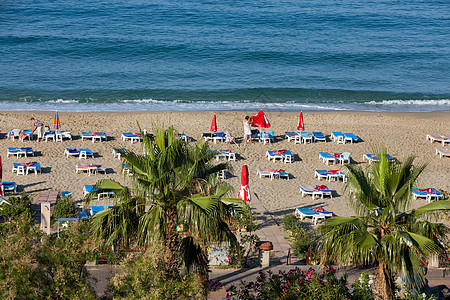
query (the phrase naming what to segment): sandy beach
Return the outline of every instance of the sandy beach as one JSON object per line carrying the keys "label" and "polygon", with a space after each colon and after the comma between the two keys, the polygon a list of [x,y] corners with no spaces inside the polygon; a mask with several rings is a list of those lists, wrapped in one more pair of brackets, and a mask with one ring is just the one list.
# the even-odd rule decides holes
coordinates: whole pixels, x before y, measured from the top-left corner
{"label": "sandy beach", "polygon": [[[326,166],[318,156],[318,151],[335,152],[350,152],[354,163],[364,166],[369,164],[361,159],[364,153],[372,153],[372,146],[382,145],[386,146],[390,154],[400,160],[409,155],[416,155],[416,164],[429,163],[419,180],[420,187],[426,188],[433,187],[450,191],[450,157],[439,158],[435,153],[435,149],[443,146],[439,143],[431,143],[425,139],[426,134],[450,134],[450,111],[445,111],[416,113],[341,111],[306,112],[303,116],[307,132],[321,131],[328,137],[328,143],[295,144],[284,139],[284,131],[296,131],[299,112],[265,112],[275,133],[275,142],[271,144],[254,143],[246,145],[242,143],[243,127],[242,122],[245,115],[255,115],[256,112],[231,111],[233,112],[217,112],[217,120],[219,131],[229,131],[237,140],[238,145],[219,144],[210,143],[213,149],[229,149],[236,153],[237,160],[231,163],[231,170],[226,180],[235,190],[236,196],[240,186],[240,173],[243,163],[248,165],[250,174],[249,185],[252,197],[258,197],[265,207],[279,220],[285,213],[291,213],[296,207],[315,206],[322,206],[340,216],[347,216],[353,214],[347,205],[343,182],[322,182],[334,191],[332,199],[328,198],[312,200],[311,196],[300,197],[299,188],[301,184],[317,185],[321,182],[313,177],[316,169],[344,169],[340,166]],[[31,116],[40,120],[52,128],[54,112],[30,111],[2,111],[0,115],[0,152],[3,162],[3,181],[15,181],[18,185],[18,193],[26,192],[35,195],[44,190],[71,191],[77,201],[83,198],[83,186],[87,184],[95,184],[96,180],[110,178],[127,185],[127,180],[121,171],[121,161],[112,155],[113,148],[123,148],[137,152],[141,151],[139,143],[122,142],[121,132],[138,132],[137,122],[150,133],[154,124],[160,124],[166,127],[173,124],[180,133],[185,133],[196,140],[200,139],[202,132],[209,132],[213,112],[59,112],[62,130],[71,130],[74,140],[59,142],[13,141],[6,136],[10,129],[31,129]],[[295,161],[291,164],[269,162],[265,157],[266,150],[290,149],[295,156]],[[40,162],[42,169],[42,174],[17,175],[10,172],[14,162]],[[271,181],[267,178],[260,179],[256,174],[257,168],[268,169],[284,169],[292,175],[290,180],[283,179]],[[361,142],[355,143],[337,144],[329,140],[331,131],[352,132],[361,138]],[[93,176],[75,172],[76,164],[101,164],[107,168],[107,175],[100,174]],[[67,158],[63,153],[65,148],[89,148],[95,153],[95,157],[85,160],[72,157]],[[6,157],[7,147],[32,147],[37,156],[25,158]],[[109,138],[106,142],[81,141],[81,131],[106,132]],[[426,200],[414,200],[413,207],[425,204]]]}

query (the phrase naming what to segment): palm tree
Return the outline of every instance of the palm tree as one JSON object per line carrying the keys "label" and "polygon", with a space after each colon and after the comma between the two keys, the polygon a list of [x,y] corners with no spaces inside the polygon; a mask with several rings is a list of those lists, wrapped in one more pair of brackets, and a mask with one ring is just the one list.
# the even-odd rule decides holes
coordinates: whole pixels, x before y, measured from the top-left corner
{"label": "palm tree", "polygon": [[[135,198],[126,196],[122,202],[110,210],[97,214],[94,221],[96,235],[113,246],[123,245],[130,241],[129,236],[133,235],[136,231],[141,245],[147,245],[156,240],[163,240],[165,244],[165,269],[168,275],[177,275],[179,271],[179,261],[180,239],[176,229],[178,223],[185,221],[188,225],[191,235],[181,241],[183,253],[185,270],[189,271],[195,269],[203,279],[207,279],[207,263],[206,248],[212,241],[228,241],[236,244],[236,238],[227,225],[225,221],[230,218],[234,211],[248,212],[248,207],[241,199],[223,198],[229,190],[228,186],[216,180],[217,171],[227,168],[226,164],[215,165],[211,163],[217,153],[210,150],[208,145],[200,142],[193,145],[188,145],[176,137],[176,131],[172,128],[165,130],[156,127],[154,141],[143,135],[143,145],[144,155],[126,151],[118,150],[126,161],[133,175],[134,189],[138,199],[145,198],[149,208],[147,212],[140,211],[135,217],[130,213],[124,213],[136,202]],[[95,191],[100,192],[104,191],[102,185],[97,183]],[[120,195],[127,195],[128,192],[117,186]],[[139,219],[137,229],[134,222],[129,219]]]}
{"label": "palm tree", "polygon": [[390,163],[387,158],[385,150],[380,150],[380,162],[372,164],[365,172],[361,167],[347,165],[349,176],[346,189],[350,192],[349,203],[354,210],[357,216],[353,217],[334,217],[327,220],[321,228],[323,235],[322,243],[323,257],[326,262],[337,262],[341,264],[366,264],[370,262],[375,263],[375,288],[374,293],[377,299],[394,299],[394,275],[399,274],[414,287],[420,287],[424,282],[422,270],[420,266],[420,260],[438,254],[443,250],[439,239],[444,239],[449,232],[449,228],[444,224],[430,222],[428,217],[441,211],[450,209],[450,201],[446,200],[433,202],[416,209],[410,210],[411,199],[410,191],[426,165],[413,166],[414,157],[410,156],[402,163]]}

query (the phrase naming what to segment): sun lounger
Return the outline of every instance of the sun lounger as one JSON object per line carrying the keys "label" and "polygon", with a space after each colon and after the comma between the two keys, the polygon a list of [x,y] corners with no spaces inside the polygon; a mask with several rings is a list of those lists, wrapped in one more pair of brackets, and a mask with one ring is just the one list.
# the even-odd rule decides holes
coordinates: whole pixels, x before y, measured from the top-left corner
{"label": "sun lounger", "polygon": [[119,159],[121,158],[121,154],[117,151],[119,150],[124,151],[126,150],[123,148],[119,148],[121,149],[113,149],[113,150],[112,152],[115,159],[117,157]]}
{"label": "sun lounger", "polygon": [[295,141],[298,136],[299,135],[295,132],[285,132],[285,136],[288,140],[289,141],[293,140]]}
{"label": "sun lounger", "polygon": [[51,140],[52,138],[54,142],[55,141],[56,137],[55,131],[47,131],[46,133],[45,131],[43,138],[45,138],[45,142],[48,142],[49,137]]}
{"label": "sun lounger", "polygon": [[24,139],[28,137],[28,139],[30,142],[33,136],[32,130],[30,129],[26,129],[28,130],[22,130],[19,134],[19,141],[24,141]]}
{"label": "sun lounger", "polygon": [[61,132],[56,134],[56,141],[58,141],[62,142],[64,138],[65,139],[69,139],[72,140],[72,136],[70,130],[65,130],[67,131],[61,131]]}
{"label": "sun lounger", "polygon": [[90,213],[91,217],[95,215],[97,213],[105,210],[104,206],[91,206],[90,211]]}
{"label": "sun lounger", "polygon": [[316,225],[318,220],[323,219],[327,217],[332,217],[334,213],[324,210],[326,209],[320,208],[313,209],[309,208],[296,208],[294,212],[294,215],[301,220],[302,220],[307,217],[312,218],[314,225]]}
{"label": "sun lounger", "polygon": [[9,155],[16,155],[18,159],[20,155],[21,157],[22,155],[26,157],[29,156],[34,156],[34,152],[31,147],[20,147],[22,148],[14,147],[8,147],[7,152],[7,157],[9,157]]}
{"label": "sun lounger", "polygon": [[183,141],[187,143],[188,141],[189,143],[190,138],[189,136],[183,133],[184,134],[178,134],[178,137],[182,139]]}
{"label": "sun lounger", "polygon": [[298,134],[299,138],[296,138],[294,142],[295,143],[302,143],[306,144],[309,141],[311,144],[313,141],[313,136],[306,132],[298,132]]}
{"label": "sun lounger", "polygon": [[136,141],[137,142],[141,142],[142,138],[141,134],[140,133],[136,133],[126,132],[127,133],[122,133],[122,135],[121,136],[123,141],[130,140],[131,144],[132,144]]}
{"label": "sun lounger", "polygon": [[324,178],[329,181],[331,181],[331,179],[338,181],[341,179],[344,181],[342,182],[346,182],[346,176],[342,171],[338,170],[315,170],[315,176],[314,174],[315,179],[317,177],[320,181],[323,177]]}
{"label": "sun lounger", "polygon": [[35,162],[31,162],[29,163],[15,163],[13,164],[12,173],[16,172],[18,176],[19,175],[28,175],[30,171],[34,171],[35,175],[37,175],[37,172],[41,173],[41,167],[39,163]]}
{"label": "sun lounger", "polygon": [[314,141],[316,142],[319,141],[323,141],[327,142],[326,137],[322,132],[313,132]]}
{"label": "sun lounger", "polygon": [[264,175],[264,177],[268,177],[272,180],[271,181],[275,178],[275,179],[279,179],[282,177],[284,177],[288,179],[289,181],[289,172],[288,174],[285,170],[277,169],[268,169],[270,170],[262,169],[258,169],[256,173],[258,174],[261,179]]}
{"label": "sun lounger", "polygon": [[276,159],[280,159],[282,162],[287,163],[287,162],[292,163],[294,160],[294,156],[291,152],[290,150],[279,150],[275,151],[268,151],[266,152],[266,156],[270,162],[271,158],[275,163]]}
{"label": "sun lounger", "polygon": [[226,134],[223,132],[219,132],[215,133],[202,133],[202,139],[203,137],[205,141],[209,141],[210,140],[214,142],[215,144],[218,142],[224,142],[226,137]]}
{"label": "sun lounger", "polygon": [[79,159],[85,159],[89,156],[93,158],[94,156],[94,154],[90,149],[86,148],[81,149],[80,147],[79,152],[80,152],[79,155]]}
{"label": "sun lounger", "polygon": [[274,162],[275,162],[277,158],[278,159],[281,161],[285,160],[284,159],[284,157],[280,152],[276,151],[268,151],[266,152],[266,156],[270,162],[271,158],[273,161]]}
{"label": "sun lounger", "polygon": [[106,133],[102,132],[82,132],[82,142],[85,138],[90,139],[92,139],[92,143],[94,143],[96,139],[97,140],[101,142],[104,140],[107,141],[107,137]]}
{"label": "sun lounger", "polygon": [[106,170],[102,165],[94,164],[91,164],[87,165],[76,165],[76,172],[78,175],[79,171],[85,172],[90,176],[91,174],[96,175],[99,173],[103,173],[106,174]]}
{"label": "sun lounger", "polygon": [[14,141],[16,137],[19,138],[19,133],[22,131],[19,129],[11,129],[8,134],[8,137],[12,140]]}
{"label": "sun lounger", "polygon": [[323,192],[314,188],[313,186],[309,185],[300,185],[300,192],[302,193],[302,197],[304,197],[306,195],[311,195],[314,201],[315,197],[316,196],[320,196],[323,200]]}
{"label": "sun lounger", "polygon": [[2,182],[1,185],[2,194],[4,195],[6,191],[13,191],[15,194],[17,191],[17,184],[14,182]]}
{"label": "sun lounger", "polygon": [[344,144],[345,143],[344,140],[345,137],[343,133],[341,132],[333,132],[332,131],[331,136],[333,139],[333,141],[339,144],[340,143]]}
{"label": "sun lounger", "polygon": [[332,154],[328,152],[319,152],[319,158],[321,158],[325,164],[326,163],[328,166],[329,162],[333,162],[334,165],[338,159],[341,155],[341,153],[332,153]]}
{"label": "sun lounger", "polygon": [[[368,160],[370,165],[372,162],[376,162],[380,160],[380,155],[370,154],[364,154],[363,157],[363,161],[366,160]],[[389,161],[395,161],[395,158],[392,157],[388,154],[386,154],[386,158],[387,157]]]}
{"label": "sun lounger", "polygon": [[439,199],[444,197],[443,193],[439,192],[437,189],[433,188],[419,189],[421,188],[416,188],[412,189],[413,198],[416,200],[418,198],[424,198],[430,203],[433,198],[436,200],[440,200]]}
{"label": "sun lounger", "polygon": [[359,136],[358,138],[355,134],[351,133],[343,133],[344,137],[344,144],[348,141],[352,142],[351,143],[360,141]]}
{"label": "sun lounger", "polygon": [[445,147],[445,143],[449,143],[450,145],[450,135],[441,135],[431,134],[427,134],[426,137],[427,140],[430,140],[431,143],[436,142],[434,141],[441,142],[443,147],[444,145]]}
{"label": "sun lounger", "polygon": [[64,152],[64,155],[68,156],[66,157],[73,156],[79,156],[80,152],[75,148],[66,148]]}
{"label": "sun lounger", "polygon": [[274,132],[272,131],[262,131],[260,135],[259,142],[263,142],[265,145],[267,141],[269,143],[274,142]]}
{"label": "sun lounger", "polygon": [[442,148],[436,148],[436,155],[439,155],[441,159],[444,156],[449,156],[450,158],[450,151],[448,149]]}
{"label": "sun lounger", "polygon": [[234,153],[230,150],[217,150],[217,155],[215,156],[217,161],[219,161],[220,158],[224,158],[225,160],[232,161],[232,160],[235,161],[236,159],[235,153]]}

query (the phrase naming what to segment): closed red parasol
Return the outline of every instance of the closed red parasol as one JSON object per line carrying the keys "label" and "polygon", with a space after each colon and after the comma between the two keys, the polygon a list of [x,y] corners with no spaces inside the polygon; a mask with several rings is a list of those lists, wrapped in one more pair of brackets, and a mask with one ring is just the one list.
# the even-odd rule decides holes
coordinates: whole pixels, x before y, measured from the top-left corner
{"label": "closed red parasol", "polygon": [[268,120],[263,111],[264,110],[260,110],[257,115],[256,115],[252,117],[252,122],[253,120],[252,126],[255,127],[269,128],[270,126],[270,124]]}
{"label": "closed red parasol", "polygon": [[241,187],[238,196],[240,198],[247,202],[250,201],[250,195],[248,185],[248,169],[247,165],[243,165],[241,175]]}
{"label": "closed red parasol", "polygon": [[212,131],[210,132],[217,132],[218,130],[216,118],[216,114],[214,114],[212,121],[210,130]]}
{"label": "closed red parasol", "polygon": [[304,125],[303,116],[302,112],[300,112],[299,122],[297,128],[297,130],[302,131],[306,130],[305,129]]}

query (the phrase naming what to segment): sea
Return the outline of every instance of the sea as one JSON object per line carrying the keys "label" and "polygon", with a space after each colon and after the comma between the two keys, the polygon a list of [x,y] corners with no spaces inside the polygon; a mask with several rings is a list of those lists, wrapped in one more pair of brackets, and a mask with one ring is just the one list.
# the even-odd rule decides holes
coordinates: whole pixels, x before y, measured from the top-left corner
{"label": "sea", "polygon": [[147,0],[107,1],[53,0],[1,0],[0,5],[0,110],[122,111],[195,110],[217,111],[232,110],[306,111],[312,110],[426,111],[450,110],[450,0],[444,0],[225,0]]}

